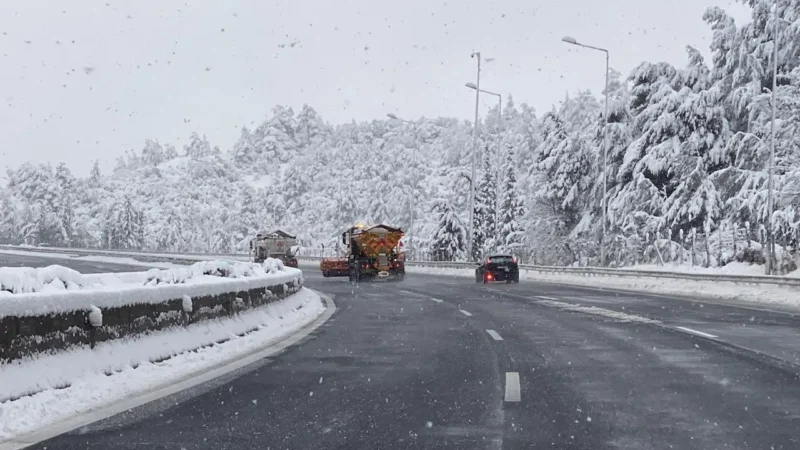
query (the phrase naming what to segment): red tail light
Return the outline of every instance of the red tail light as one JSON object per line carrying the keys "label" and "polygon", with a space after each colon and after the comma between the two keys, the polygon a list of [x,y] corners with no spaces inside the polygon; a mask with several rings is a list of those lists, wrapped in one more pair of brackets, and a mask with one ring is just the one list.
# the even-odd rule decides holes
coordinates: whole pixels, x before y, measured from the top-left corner
{"label": "red tail light", "polygon": [[512,263],[517,263],[517,258],[518,257],[514,256],[512,258]]}
{"label": "red tail light", "polygon": [[490,264],[490,260],[491,259],[487,258],[485,263],[488,264]]}
{"label": "red tail light", "polygon": [[492,280],[493,278],[493,277],[492,273],[488,272],[486,274],[486,279],[488,280]]}

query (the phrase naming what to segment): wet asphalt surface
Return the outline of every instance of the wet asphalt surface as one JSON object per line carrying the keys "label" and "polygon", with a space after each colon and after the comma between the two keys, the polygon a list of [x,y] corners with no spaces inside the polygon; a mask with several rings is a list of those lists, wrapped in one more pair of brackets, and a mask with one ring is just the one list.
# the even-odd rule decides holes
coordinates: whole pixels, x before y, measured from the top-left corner
{"label": "wet asphalt surface", "polygon": [[[169,397],[35,445],[36,449],[582,449],[800,449],[800,383],[797,372],[799,318],[791,313],[734,307],[705,302],[538,283],[475,285],[470,279],[410,274],[401,283],[365,283],[354,287],[344,278],[323,279],[318,271],[306,268],[306,285],[333,297],[338,312],[305,340],[274,357],[255,364],[227,378]],[[581,307],[578,311],[564,309],[563,304]]]}

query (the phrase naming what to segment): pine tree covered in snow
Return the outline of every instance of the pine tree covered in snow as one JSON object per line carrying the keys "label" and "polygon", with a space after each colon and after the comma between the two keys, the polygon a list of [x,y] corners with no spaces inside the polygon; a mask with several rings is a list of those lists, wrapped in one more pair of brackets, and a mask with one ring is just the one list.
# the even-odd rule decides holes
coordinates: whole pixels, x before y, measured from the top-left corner
{"label": "pine tree covered in snow", "polygon": [[[211,147],[205,136],[201,138],[195,131],[190,137],[188,144],[184,146],[184,155],[189,157],[197,159],[208,156],[212,156],[214,152]],[[128,164],[129,168],[130,164]]]}
{"label": "pine tree covered in snow", "polygon": [[438,215],[438,226],[432,237],[432,255],[434,260],[441,261],[452,261],[462,259],[466,250],[466,237],[467,233],[459,218],[456,214],[451,203],[443,199],[436,203],[434,212]]}
{"label": "pine tree covered in snow", "polygon": [[506,252],[519,252],[525,241],[525,233],[521,226],[520,222],[524,214],[524,206],[519,192],[516,171],[516,160],[513,148],[507,151],[507,161],[504,170],[504,175],[502,193],[502,200],[500,205],[498,231],[499,246]]}
{"label": "pine tree covered in snow", "polygon": [[258,157],[257,151],[251,134],[247,127],[242,127],[240,137],[231,151],[234,160],[239,167],[248,166],[254,164]]}
{"label": "pine tree covered in snow", "polygon": [[93,184],[99,183],[102,176],[102,174],[99,165],[99,163],[96,159],[91,170],[89,177],[89,179]]}
{"label": "pine tree covered in snow", "polygon": [[74,211],[75,205],[75,180],[71,172],[64,163],[60,163],[56,168],[55,175],[56,182],[58,186],[58,200],[55,205],[59,228],[61,235],[60,241],[68,246],[72,246],[74,238],[74,225],[75,215]]}
{"label": "pine tree covered in snow", "polygon": [[145,146],[142,151],[141,159],[143,164],[151,166],[157,166],[166,160],[164,151],[161,145],[156,141],[148,139],[145,142]]}
{"label": "pine tree covered in snow", "polygon": [[498,243],[497,232],[497,193],[496,172],[493,162],[498,155],[487,146],[484,150],[482,168],[476,189],[475,206],[473,225],[473,260],[481,260],[485,255],[495,251]]}

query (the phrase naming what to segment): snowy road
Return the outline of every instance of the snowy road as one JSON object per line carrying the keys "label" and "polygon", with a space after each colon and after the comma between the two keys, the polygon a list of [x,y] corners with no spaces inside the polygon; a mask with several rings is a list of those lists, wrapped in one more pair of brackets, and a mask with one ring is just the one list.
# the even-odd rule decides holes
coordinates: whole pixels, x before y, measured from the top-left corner
{"label": "snowy road", "polygon": [[[154,403],[42,443],[34,448],[83,449],[91,448],[210,449],[452,448],[457,449],[575,448],[580,449],[800,449],[800,385],[791,365],[776,363],[776,359],[796,361],[800,319],[790,314],[641,295],[620,294],[536,283],[482,286],[459,278],[409,275],[403,283],[364,284],[354,290],[345,279],[323,279],[318,272],[306,270],[308,286],[334,295],[339,311],[307,340],[272,360],[264,360],[229,378]],[[730,344],[755,348],[766,355],[736,350]]]}

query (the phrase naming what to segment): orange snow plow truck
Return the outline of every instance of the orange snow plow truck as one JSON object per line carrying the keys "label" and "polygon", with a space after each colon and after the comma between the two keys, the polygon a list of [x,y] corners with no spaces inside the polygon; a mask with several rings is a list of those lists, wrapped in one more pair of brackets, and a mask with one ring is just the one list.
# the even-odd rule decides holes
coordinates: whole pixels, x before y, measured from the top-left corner
{"label": "orange snow plow truck", "polygon": [[400,252],[400,241],[404,234],[401,229],[380,224],[369,226],[357,225],[342,233],[342,242],[347,250],[346,256],[339,258],[323,258],[320,264],[320,268],[324,277],[348,276],[351,282],[357,282],[369,279],[389,279],[402,280],[405,274],[404,261],[404,254]]}

